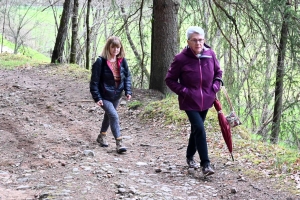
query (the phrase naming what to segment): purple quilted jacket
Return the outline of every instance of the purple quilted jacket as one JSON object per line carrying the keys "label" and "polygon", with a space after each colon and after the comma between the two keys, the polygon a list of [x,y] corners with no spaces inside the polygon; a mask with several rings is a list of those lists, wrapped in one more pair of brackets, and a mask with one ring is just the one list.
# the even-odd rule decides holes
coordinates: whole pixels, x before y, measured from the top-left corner
{"label": "purple quilted jacket", "polygon": [[165,80],[167,86],[174,92],[178,95],[179,106],[181,110],[185,110],[202,111],[211,108],[216,97],[216,93],[220,90],[220,79],[222,79],[222,71],[220,67],[219,63],[213,50],[211,50],[209,46],[205,45],[204,49],[201,55],[195,55],[192,50],[188,47],[184,49],[180,53],[175,56],[173,61],[167,73]]}

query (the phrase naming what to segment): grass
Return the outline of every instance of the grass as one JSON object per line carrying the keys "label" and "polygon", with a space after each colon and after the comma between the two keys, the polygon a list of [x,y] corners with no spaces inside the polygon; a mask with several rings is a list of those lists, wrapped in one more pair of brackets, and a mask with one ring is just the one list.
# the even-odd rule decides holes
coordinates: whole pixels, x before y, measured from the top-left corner
{"label": "grass", "polygon": [[143,107],[143,103],[140,101],[132,101],[128,103],[128,104],[129,109],[135,110],[141,107],[142,105]]}
{"label": "grass", "polygon": [[[33,49],[26,47],[22,47],[24,48],[20,48],[18,54],[5,53],[1,53],[0,56],[0,68],[8,69],[12,69],[16,67],[36,66],[50,63],[50,58],[49,58]],[[3,46],[7,47],[11,49],[14,49],[14,44],[5,39],[3,39]],[[1,34],[0,38],[2,38]]]}
{"label": "grass", "polygon": [[17,54],[2,53],[1,55],[0,53],[0,68],[5,69],[12,69],[18,67],[23,67],[36,66],[46,64],[49,62],[33,59],[31,58],[23,55]]}
{"label": "grass", "polygon": [[36,61],[41,61],[39,62],[46,63],[44,62],[50,63],[51,61],[50,56],[48,57],[43,54],[42,54],[35,50],[30,48],[24,47],[19,50],[23,55],[24,55],[30,58],[31,58]]}
{"label": "grass", "polygon": [[71,76],[72,77],[77,79],[75,80],[87,82],[90,80],[90,74],[91,76],[90,70],[88,70],[75,64],[58,64],[56,68],[53,71],[53,75]]}
{"label": "grass", "polygon": [[[20,54],[32,59],[35,61],[50,62],[50,57],[48,57],[35,50],[31,48],[25,47],[21,47],[18,52],[18,54]],[[3,46],[7,47],[12,50],[14,50],[15,46],[14,43],[11,42],[3,38]],[[0,33],[0,41],[2,41],[2,36]]]}
{"label": "grass", "polygon": [[179,126],[186,123],[187,122],[186,115],[184,112],[179,110],[177,99],[175,96],[171,95],[169,96],[168,96],[164,99],[160,101],[152,102],[146,106],[143,114],[142,115],[143,118],[155,118],[159,117],[165,121],[163,122],[167,125],[172,123],[178,126]]}

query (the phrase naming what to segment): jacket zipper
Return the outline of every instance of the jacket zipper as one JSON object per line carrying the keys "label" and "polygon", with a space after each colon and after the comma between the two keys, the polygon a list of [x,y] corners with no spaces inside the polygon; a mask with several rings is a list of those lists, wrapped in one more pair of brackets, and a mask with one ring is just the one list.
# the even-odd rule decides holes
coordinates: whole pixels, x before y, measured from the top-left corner
{"label": "jacket zipper", "polygon": [[199,68],[200,82],[200,100],[201,102],[200,106],[200,110],[202,110],[203,106],[204,99],[203,98],[202,83],[202,74],[201,61],[199,57]]}

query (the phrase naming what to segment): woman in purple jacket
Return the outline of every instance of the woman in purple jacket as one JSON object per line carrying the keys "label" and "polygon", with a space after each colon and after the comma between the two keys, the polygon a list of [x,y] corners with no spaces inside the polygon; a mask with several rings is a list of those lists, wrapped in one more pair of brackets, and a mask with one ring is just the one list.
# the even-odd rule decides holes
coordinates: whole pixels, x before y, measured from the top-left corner
{"label": "woman in purple jacket", "polygon": [[180,110],[184,110],[188,116],[191,126],[191,132],[187,149],[186,154],[187,163],[190,168],[198,168],[198,164],[194,160],[194,154],[198,151],[203,174],[206,176],[214,174],[214,170],[211,168],[208,152],[204,122],[209,108],[211,108],[222,83],[222,72],[219,63],[213,50],[204,43],[205,39],[205,34],[202,28],[194,26],[188,28],[186,33],[188,46],[175,56],[166,76],[165,80],[167,85],[172,91],[178,95],[179,106]]}

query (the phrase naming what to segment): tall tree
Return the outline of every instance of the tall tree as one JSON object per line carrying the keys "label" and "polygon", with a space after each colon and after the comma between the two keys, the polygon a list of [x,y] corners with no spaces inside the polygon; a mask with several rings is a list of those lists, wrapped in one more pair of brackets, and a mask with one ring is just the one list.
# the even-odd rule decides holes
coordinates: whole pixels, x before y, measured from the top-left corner
{"label": "tall tree", "polygon": [[174,57],[177,52],[178,47],[177,32],[177,16],[179,7],[179,3],[175,0],[153,0],[153,8],[152,31],[152,35],[151,58],[151,68],[150,83],[149,88],[157,90],[165,94],[169,91],[164,81],[168,68]]}
{"label": "tall tree", "polygon": [[2,34],[1,37],[1,48],[0,53],[2,53],[3,45],[3,37],[4,37],[5,23],[6,15],[7,3],[8,5],[7,1],[8,0],[6,0],[5,5],[4,13],[3,18]]}
{"label": "tall tree", "polygon": [[72,19],[72,35],[71,42],[70,59],[70,63],[76,63],[77,44],[78,28],[78,16],[79,4],[78,0],[74,0],[73,12]]}
{"label": "tall tree", "polygon": [[278,141],[279,134],[280,130],[280,124],[283,107],[282,105],[283,93],[283,88],[284,74],[285,64],[286,48],[288,36],[288,29],[290,14],[289,15],[290,9],[289,11],[290,4],[289,0],[287,0],[286,4],[287,5],[283,7],[283,18],[281,30],[281,35],[279,47],[278,52],[277,64],[275,92],[275,101],[273,119],[272,123],[271,142],[275,145]]}
{"label": "tall tree", "polygon": [[36,10],[35,12],[33,8],[37,0],[32,0],[27,2],[27,6],[22,5],[25,3],[19,1],[13,0],[12,1],[6,2],[5,13],[4,21],[6,18],[7,20],[8,31],[6,31],[6,35],[11,38],[12,38],[14,45],[14,54],[17,54],[20,48],[20,47],[25,46],[25,42],[28,40],[30,35],[33,30],[38,24],[38,23],[33,21],[36,16],[37,12]]}
{"label": "tall tree", "polygon": [[150,74],[147,68],[146,67],[146,58],[147,54],[145,50],[146,43],[145,41],[145,37],[142,24],[143,18],[142,20],[144,6],[144,1],[142,0],[141,3],[140,9],[139,28],[139,40],[141,49],[139,50],[132,37],[131,34],[129,26],[130,25],[129,21],[132,16],[128,16],[128,14],[126,14],[124,6],[121,6],[121,11],[123,19],[124,25],[124,29],[127,39],[136,59],[138,63],[137,64],[140,68],[141,73],[140,74],[134,73],[136,71],[134,70],[131,71],[133,75],[135,80],[139,81],[138,86],[139,84],[142,89],[144,86],[148,87],[149,85]]}
{"label": "tall tree", "polygon": [[87,36],[86,43],[86,69],[89,69],[90,63],[90,38],[91,34],[90,23],[90,13],[91,1],[93,0],[88,0],[87,6],[86,23],[86,32]]}
{"label": "tall tree", "polygon": [[51,63],[57,63],[55,62],[61,63],[63,62],[63,58],[64,48],[65,41],[67,37],[69,20],[70,16],[70,11],[72,7],[72,1],[70,0],[65,0],[64,4],[63,5],[63,10],[57,35],[55,44],[54,49],[52,53]]}

